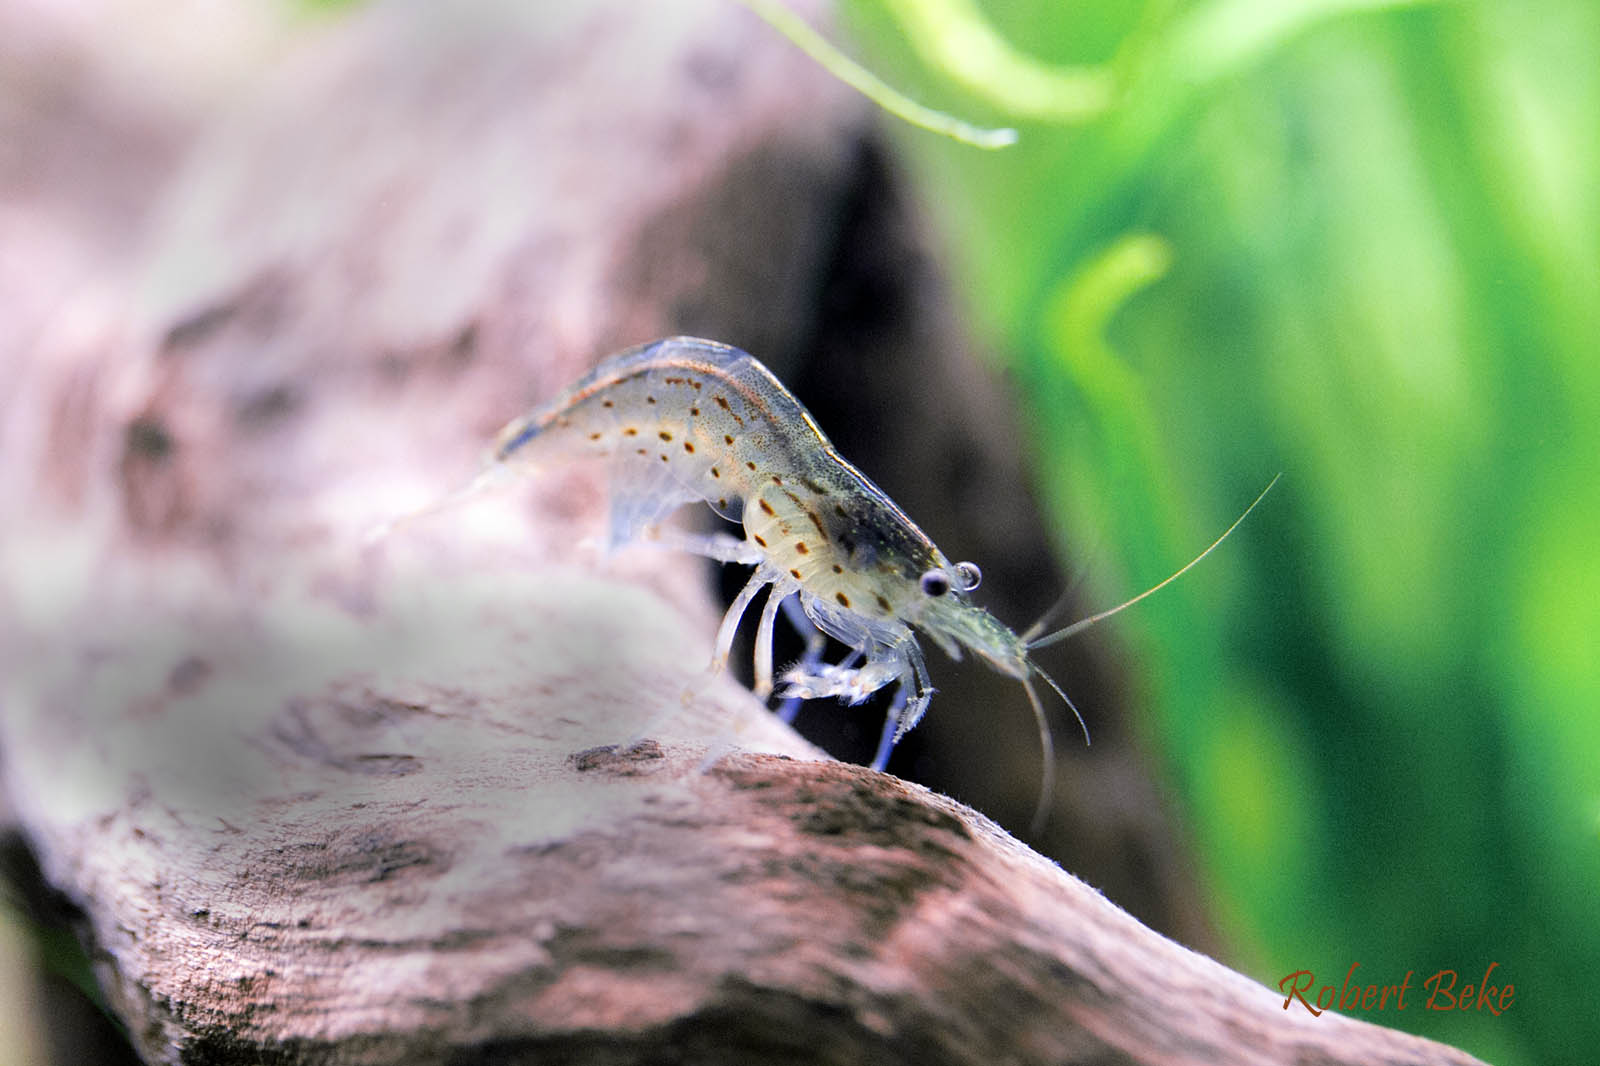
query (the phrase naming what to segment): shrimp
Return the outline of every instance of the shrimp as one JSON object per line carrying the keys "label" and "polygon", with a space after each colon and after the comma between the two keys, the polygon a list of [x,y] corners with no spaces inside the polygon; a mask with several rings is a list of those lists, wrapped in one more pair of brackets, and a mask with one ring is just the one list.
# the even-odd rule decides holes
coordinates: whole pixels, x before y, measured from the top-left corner
{"label": "shrimp", "polygon": [[[1122,605],[1043,637],[1042,622],[1019,635],[970,599],[982,576],[975,563],[951,561],[887,495],[836,451],[810,414],[764,365],[736,347],[692,337],[673,337],[636,347],[608,358],[555,399],[507,425],[499,435],[484,475],[446,503],[512,471],[543,468],[577,457],[601,457],[612,467],[609,542],[614,547],[648,536],[717,561],[755,567],[718,626],[711,670],[725,669],[737,629],[756,596],[769,589],[756,629],[753,692],[762,701],[774,693],[773,636],[778,610],[811,636],[805,656],[778,679],[777,695],[794,701],[833,697],[855,706],[885,686],[896,685],[872,768],[882,770],[894,746],[922,719],[934,694],[918,637],[925,636],[955,660],[969,650],[995,670],[1022,683],[1036,720],[1044,756],[1039,815],[1045,811],[1053,788],[1054,752],[1050,726],[1032,679],[1040,678],[1084,721],[1062,689],[1029,654],[1140,600],[1201,561],[1237,524],[1168,580]],[[663,534],[657,525],[682,504],[704,501],[723,519],[741,526],[744,534]],[[838,664],[822,663],[823,633],[851,649]]]}

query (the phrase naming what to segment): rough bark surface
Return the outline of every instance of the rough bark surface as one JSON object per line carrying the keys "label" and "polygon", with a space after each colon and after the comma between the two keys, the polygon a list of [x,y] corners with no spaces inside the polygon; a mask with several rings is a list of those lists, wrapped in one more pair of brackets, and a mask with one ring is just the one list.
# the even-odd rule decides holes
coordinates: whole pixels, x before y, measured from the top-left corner
{"label": "rough bark surface", "polygon": [[[701,677],[717,616],[693,570],[642,551],[605,558],[584,541],[599,532],[606,500],[591,470],[563,473],[366,544],[365,530],[471,474],[480,443],[504,420],[619,345],[686,327],[732,340],[781,362],[806,334],[858,156],[862,106],[734,4],[378,4],[297,44],[265,87],[233,107],[187,162],[143,253],[55,245],[60,263],[138,261],[125,275],[88,277],[66,304],[38,273],[0,293],[13,317],[0,472],[4,700],[0,741],[5,797],[49,881],[77,907],[107,994],[146,1059],[166,1063],[816,1062],[1471,1063],[1461,1052],[1357,1021],[1282,1010],[1282,996],[1156,934],[968,808],[887,775],[827,761],[731,681]],[[703,771],[704,753],[731,735],[742,749]],[[625,755],[606,746],[644,732],[651,738]]]}

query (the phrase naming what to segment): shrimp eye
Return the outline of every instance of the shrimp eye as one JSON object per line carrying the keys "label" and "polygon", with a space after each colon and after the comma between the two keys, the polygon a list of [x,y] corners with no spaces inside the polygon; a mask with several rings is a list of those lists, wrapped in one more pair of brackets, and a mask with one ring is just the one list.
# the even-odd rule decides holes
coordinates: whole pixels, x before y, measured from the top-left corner
{"label": "shrimp eye", "polygon": [[957,564],[956,571],[960,584],[961,591],[970,592],[978,587],[982,579],[982,573],[980,569],[975,563],[963,561]]}
{"label": "shrimp eye", "polygon": [[942,597],[950,591],[951,585],[948,575],[942,570],[935,569],[925,572],[920,579],[921,591],[931,597]]}

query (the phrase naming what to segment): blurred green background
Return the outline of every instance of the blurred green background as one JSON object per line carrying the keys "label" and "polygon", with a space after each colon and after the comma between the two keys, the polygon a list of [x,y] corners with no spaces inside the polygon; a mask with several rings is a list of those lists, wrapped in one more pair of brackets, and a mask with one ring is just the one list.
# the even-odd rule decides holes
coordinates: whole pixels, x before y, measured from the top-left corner
{"label": "blurred green background", "polygon": [[1600,7],[1591,0],[1416,4],[1251,0],[1209,2],[847,0],[842,16],[850,45],[877,74],[922,102],[1021,133],[1016,146],[990,153],[892,122],[894,141],[946,243],[970,313],[1030,399],[1032,455],[1064,547],[1103,544],[1089,582],[1110,603],[1165,576],[1229,523],[1276,471],[1285,479],[1221,554],[1118,622],[1140,672],[1150,740],[1173,780],[1237,965],[1270,985],[1302,968],[1338,985],[1353,962],[1363,984],[1452,969],[1474,985],[1489,963],[1517,992],[1505,1014],[1429,1012],[1414,991],[1405,1010],[1368,1017],[1456,1044],[1497,1064],[1593,1061],[1600,1025],[1588,988],[1600,955],[1600,100]]}
{"label": "blurred green background", "polygon": [[[1168,575],[1229,524],[1276,472],[1284,479],[1221,553],[1117,621],[1115,635],[1135,664],[1148,741],[1173,785],[1234,965],[1269,985],[1302,968],[1336,985],[1355,962],[1360,983],[1392,984],[1414,970],[1407,1010],[1365,1016],[1460,1046],[1499,1066],[1595,1061],[1600,1017],[1588,991],[1600,954],[1600,258],[1600,2],[1590,0],[1400,3],[1377,0],[1006,0],[840,0],[846,46],[886,81],[958,116],[1019,129],[1017,145],[987,152],[886,120],[896,149],[939,232],[968,314],[1032,406],[1024,427],[1065,558],[1093,557],[1086,601],[1112,604]],[[1475,984],[1490,962],[1517,993],[1505,1014],[1428,1012],[1420,980],[1444,968]],[[10,900],[0,902],[0,984],[33,953]],[[58,944],[45,953],[61,968],[76,957]],[[301,0],[321,14],[356,3]]]}

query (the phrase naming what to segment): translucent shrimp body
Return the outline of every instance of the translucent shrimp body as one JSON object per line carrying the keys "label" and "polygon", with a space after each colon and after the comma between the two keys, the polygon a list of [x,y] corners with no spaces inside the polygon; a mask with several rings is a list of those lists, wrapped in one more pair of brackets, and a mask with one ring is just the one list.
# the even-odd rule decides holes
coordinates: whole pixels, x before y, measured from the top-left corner
{"label": "translucent shrimp body", "polygon": [[[773,627],[780,608],[809,639],[807,654],[783,675],[780,694],[796,700],[835,697],[855,705],[889,684],[897,686],[872,767],[882,769],[894,744],[921,719],[933,695],[918,637],[927,636],[955,659],[967,649],[1023,686],[1039,730],[1045,763],[1035,827],[1041,823],[1053,787],[1054,759],[1050,728],[1031,679],[1042,678],[1077,715],[1065,692],[1030,659],[1030,651],[1053,644],[1136,603],[1179,577],[1216,548],[1260,502],[1277,478],[1213,544],[1168,578],[1127,601],[1047,635],[1040,635],[1044,620],[1018,635],[970,600],[980,575],[973,563],[952,563],[896,504],[836,451],[807,411],[761,363],[735,347],[690,337],[674,337],[637,347],[609,358],[554,400],[508,425],[498,437],[490,466],[468,492],[521,468],[543,468],[574,456],[601,456],[611,463],[611,544],[617,546],[644,535],[720,561],[752,565],[755,570],[726,613],[717,633],[713,669],[725,667],[738,625],[755,597],[768,588],[755,640],[755,694],[763,700],[773,692]],[[743,528],[744,536],[659,533],[656,524],[681,506],[698,499]],[[839,664],[822,662],[825,633],[852,649]]]}
{"label": "translucent shrimp body", "polygon": [[722,561],[754,564],[755,572],[728,611],[719,630],[714,665],[725,665],[739,621],[760,590],[771,586],[756,635],[756,695],[772,692],[772,629],[781,603],[795,595],[807,620],[853,650],[842,665],[821,664],[814,653],[784,675],[782,695],[804,698],[838,697],[855,704],[889,683],[900,686],[874,766],[881,768],[893,743],[919,721],[933,694],[916,634],[919,629],[956,658],[968,647],[1004,673],[1025,681],[1034,672],[1024,640],[967,599],[978,575],[972,564],[953,564],[890,498],[837,453],[806,410],[760,362],[736,348],[706,340],[676,336],[611,356],[555,400],[506,427],[495,446],[494,463],[537,468],[574,454],[609,457],[612,466],[611,543],[633,540],[687,501],[703,500],[725,519],[742,525],[745,536],[677,537],[672,543]]}

